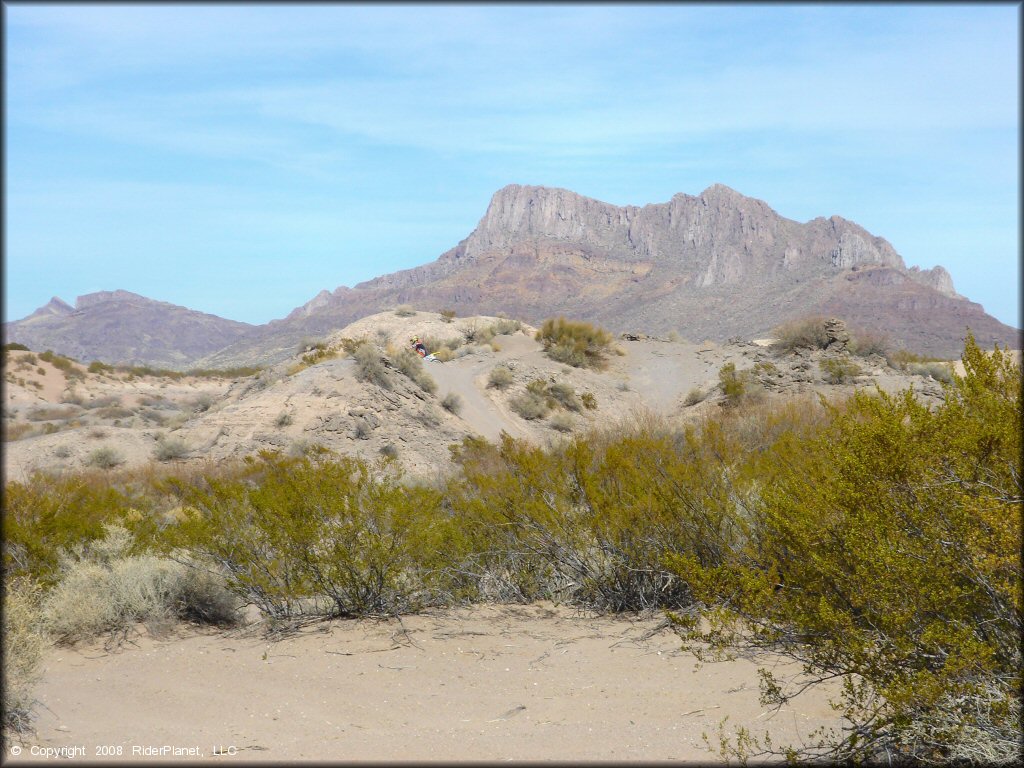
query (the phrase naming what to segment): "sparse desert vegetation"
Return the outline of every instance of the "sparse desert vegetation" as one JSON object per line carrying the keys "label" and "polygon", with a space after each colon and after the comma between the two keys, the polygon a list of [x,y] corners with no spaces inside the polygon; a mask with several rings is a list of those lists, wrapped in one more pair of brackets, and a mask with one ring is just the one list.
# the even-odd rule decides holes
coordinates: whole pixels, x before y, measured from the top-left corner
{"label": "sparse desert vegetation", "polygon": [[[750,345],[708,355],[708,377],[673,394],[670,403],[724,402],[736,407],[691,409],[692,418],[626,412],[621,404],[649,389],[642,374],[625,394],[614,385],[629,369],[563,368],[541,354],[531,337],[519,335],[506,346],[529,345],[533,359],[495,363],[489,352],[435,369],[445,397],[438,399],[415,381],[423,362],[365,341],[333,342],[351,358],[306,384],[285,379],[257,392],[241,381],[198,416],[189,406],[200,392],[186,388],[167,401],[157,386],[134,399],[82,389],[81,405],[32,404],[23,412],[60,407],[62,419],[19,422],[35,426],[98,417],[106,408],[155,409],[195,420],[199,427],[145,442],[152,465],[132,467],[112,441],[117,427],[89,421],[63,470],[7,481],[4,510],[4,573],[19,590],[29,633],[5,650],[25,658],[22,693],[11,694],[7,725],[29,722],[33,648],[123,634],[140,623],[156,636],[182,621],[230,627],[248,602],[274,631],[322,618],[402,615],[429,607],[546,601],[594,612],[667,611],[682,641],[711,661],[718,653],[778,651],[807,665],[811,680],[836,679],[847,730],[795,746],[797,756],[842,760],[980,761],[1013,757],[1020,703],[1020,501],[1020,368],[1002,353],[984,354],[969,340],[964,352],[965,377],[914,384],[942,397],[871,391],[821,402],[815,396],[832,360],[885,367],[828,351],[791,361]],[[453,435],[462,399],[450,384],[473,379],[476,397],[464,418],[493,400],[518,415],[508,420],[544,440]],[[241,424],[255,424],[280,448],[203,462],[203,454],[221,440],[220,421],[238,405]],[[731,757],[784,756],[786,747],[726,725],[720,747]],[[451,472],[412,476],[404,466],[426,440],[450,441]],[[775,703],[798,693],[766,672],[764,700]],[[280,430],[293,420],[323,427],[291,442]],[[318,442],[326,435],[350,442],[362,456],[329,450]],[[775,399],[770,388],[801,386],[808,389]],[[102,428],[111,444],[98,446],[86,436]],[[50,458],[70,443],[42,443]],[[406,419],[403,433],[388,428],[394,418]],[[253,419],[255,397],[269,404]],[[834,376],[850,382],[856,374],[844,368]],[[312,415],[310,402],[329,404]]]}
{"label": "sparse desert vegetation", "polygon": [[576,367],[588,367],[600,370],[605,367],[608,355],[613,351],[613,340],[610,333],[587,322],[568,320],[563,317],[546,320],[536,334],[536,339],[542,343],[545,351],[552,359]]}

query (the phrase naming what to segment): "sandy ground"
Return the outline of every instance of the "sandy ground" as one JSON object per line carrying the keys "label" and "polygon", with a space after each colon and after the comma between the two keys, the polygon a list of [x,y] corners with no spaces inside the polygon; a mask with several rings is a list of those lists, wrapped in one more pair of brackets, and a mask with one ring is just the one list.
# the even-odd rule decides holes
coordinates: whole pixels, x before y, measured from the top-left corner
{"label": "sandy ground", "polygon": [[[824,691],[811,691],[777,713],[759,705],[755,665],[746,659],[698,666],[657,614],[648,618],[588,617],[562,607],[540,604],[528,606],[485,606],[433,612],[396,620],[341,621],[312,625],[273,643],[253,629],[225,634],[178,630],[174,636],[156,640],[143,630],[116,648],[97,643],[50,651],[38,695],[36,734],[22,741],[20,755],[6,755],[11,764],[48,761],[41,751],[78,748],[74,760],[156,762],[446,761],[469,760],[658,761],[709,762],[715,759],[701,738],[705,731],[715,744],[719,720],[790,742],[820,725],[839,726]],[[196,756],[159,754],[161,748],[194,749]],[[156,747],[155,756],[138,752]]]}

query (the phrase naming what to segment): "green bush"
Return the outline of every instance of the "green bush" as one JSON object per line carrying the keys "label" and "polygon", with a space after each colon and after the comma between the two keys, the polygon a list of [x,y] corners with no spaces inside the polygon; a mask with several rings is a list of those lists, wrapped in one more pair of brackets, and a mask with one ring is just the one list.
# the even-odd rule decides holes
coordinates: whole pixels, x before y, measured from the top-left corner
{"label": "green bush", "polygon": [[3,345],[3,351],[29,351],[29,347],[23,344],[16,342],[10,342]]}
{"label": "green bush", "polygon": [[831,384],[842,384],[847,383],[863,373],[861,367],[851,360],[844,357],[833,357],[822,359],[819,363],[825,381]]}
{"label": "green bush", "polygon": [[730,362],[723,365],[720,369],[718,375],[721,389],[725,397],[724,403],[729,406],[736,406],[748,395],[753,382],[749,371],[737,371],[734,363]]}
{"label": "green bush", "polygon": [[440,492],[424,486],[402,484],[397,472],[381,472],[362,461],[348,457],[322,460],[282,458],[264,454],[253,468],[258,471],[249,479],[211,480],[206,489],[187,489],[188,518],[179,525],[182,543],[227,571],[229,587],[273,617],[284,618],[310,611],[338,616],[383,615],[406,612],[447,599],[448,578],[444,568],[457,541],[453,520],[442,511]]}
{"label": "green bush", "polygon": [[587,322],[567,320],[563,317],[546,320],[536,334],[535,338],[542,343],[545,352],[551,359],[577,367],[588,367],[602,370],[607,364],[607,357],[612,349],[612,336],[606,331]]}
{"label": "green bush", "polygon": [[[693,616],[675,615],[681,634],[698,650],[771,649],[802,662],[812,681],[841,680],[839,707],[847,723],[842,733],[794,749],[799,756],[843,762],[946,763],[1000,763],[1019,757],[1022,677],[1021,634],[1024,624],[1019,561],[1022,542],[1020,523],[1021,474],[1020,367],[999,351],[986,356],[969,336],[963,358],[967,375],[946,386],[944,401],[930,410],[911,394],[855,393],[844,409],[832,408],[832,421],[817,435],[801,440],[782,438],[764,454],[758,492],[732,514],[746,532],[744,546],[729,548],[721,564],[711,567],[677,552],[666,559],[707,608],[703,628]],[[741,731],[728,751],[740,757],[786,753]],[[764,671],[762,693],[766,703],[785,701],[798,693]]]}

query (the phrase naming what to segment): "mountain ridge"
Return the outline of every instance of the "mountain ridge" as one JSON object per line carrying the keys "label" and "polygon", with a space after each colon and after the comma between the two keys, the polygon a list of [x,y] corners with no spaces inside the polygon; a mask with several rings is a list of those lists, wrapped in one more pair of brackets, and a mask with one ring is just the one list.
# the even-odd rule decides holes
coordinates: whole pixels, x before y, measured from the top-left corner
{"label": "mountain ridge", "polygon": [[780,323],[810,314],[840,311],[851,325],[890,334],[898,345],[936,356],[957,357],[968,326],[980,342],[1020,347],[1020,332],[987,315],[981,306],[957,294],[950,275],[943,267],[908,267],[889,241],[840,216],[818,217],[802,223],[781,216],[765,202],[742,194],[722,184],[713,184],[696,196],[677,192],[668,202],[621,207],[556,187],[508,184],[495,192],[475,229],[432,262],[319,293],[283,318],[246,328],[191,363],[207,368],[278,362],[288,356],[303,338],[325,335],[361,317],[406,303],[425,310],[454,309],[459,315],[505,313],[534,324],[560,314],[603,324],[612,331],[677,332],[688,338],[722,341],[735,336],[764,336]]}

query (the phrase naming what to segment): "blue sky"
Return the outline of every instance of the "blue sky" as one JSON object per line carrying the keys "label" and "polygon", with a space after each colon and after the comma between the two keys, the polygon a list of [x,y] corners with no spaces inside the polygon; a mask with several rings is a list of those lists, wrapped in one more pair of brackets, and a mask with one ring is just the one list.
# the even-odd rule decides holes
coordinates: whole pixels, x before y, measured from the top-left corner
{"label": "blue sky", "polygon": [[319,292],[431,261],[473,231],[494,192],[509,182],[561,187],[620,206],[665,202],[678,192],[695,195],[719,181],[797,221],[838,214],[889,240],[909,265],[947,267],[958,290],[1004,322],[1019,325],[1019,6],[1015,4],[483,5],[5,4],[5,319],[18,319],[51,299],[119,288],[233,319],[259,324],[283,316]]}

